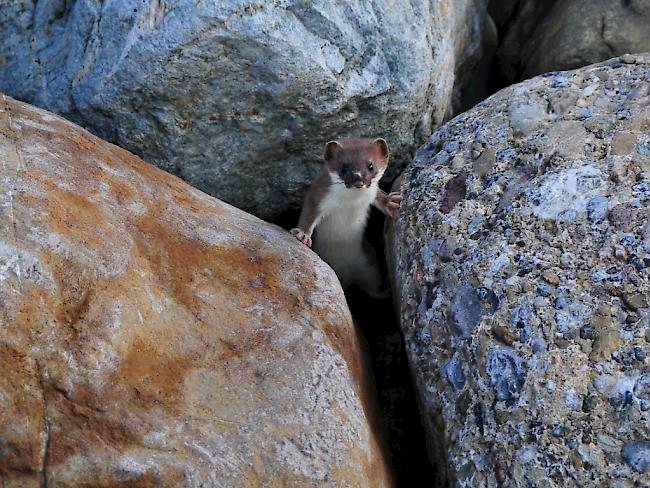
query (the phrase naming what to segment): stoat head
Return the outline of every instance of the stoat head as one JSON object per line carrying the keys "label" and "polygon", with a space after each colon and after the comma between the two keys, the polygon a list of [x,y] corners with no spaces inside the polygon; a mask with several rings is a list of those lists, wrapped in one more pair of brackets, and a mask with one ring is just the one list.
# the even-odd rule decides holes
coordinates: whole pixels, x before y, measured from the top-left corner
{"label": "stoat head", "polygon": [[375,139],[342,139],[326,143],[324,158],[327,169],[335,182],[341,182],[348,188],[355,189],[366,188],[377,184],[387,167],[390,155],[386,141],[380,138]]}

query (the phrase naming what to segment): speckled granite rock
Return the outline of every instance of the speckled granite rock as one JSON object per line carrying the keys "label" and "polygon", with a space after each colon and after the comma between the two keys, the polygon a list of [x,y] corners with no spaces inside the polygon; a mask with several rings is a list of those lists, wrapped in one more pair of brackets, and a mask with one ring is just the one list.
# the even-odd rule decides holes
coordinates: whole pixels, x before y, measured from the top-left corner
{"label": "speckled granite rock", "polygon": [[372,426],[373,398],[365,378],[367,369],[342,291],[332,270],[288,233],[206,195],[124,151],[51,114],[0,95],[0,472],[0,487],[277,487],[296,486],[369,487],[390,486],[389,469]]}
{"label": "speckled granite rock", "polygon": [[83,0],[52,1],[4,0],[0,9],[0,91],[60,114],[213,195],[266,219],[300,207],[305,191],[320,168],[323,143],[338,136],[382,136],[390,140],[393,154],[392,177],[409,161],[414,151],[449,114],[454,94],[464,88],[476,93],[479,77],[472,67],[482,56],[482,30],[487,0],[312,0],[227,0],[197,2],[193,0]]}
{"label": "speckled granite rock", "polygon": [[509,25],[507,33],[499,50],[499,58],[502,70],[511,81],[518,81],[542,73],[550,71],[573,69],[623,54],[647,51],[650,47],[650,0],[520,0],[516,17]]}
{"label": "speckled granite rock", "polygon": [[394,228],[388,231],[391,268],[398,292],[399,312],[434,457],[445,481],[455,486],[645,486],[650,479],[650,362],[648,358],[650,269],[650,55],[613,60],[578,70],[538,77],[506,89],[440,128],[419,151],[400,179],[404,200]]}

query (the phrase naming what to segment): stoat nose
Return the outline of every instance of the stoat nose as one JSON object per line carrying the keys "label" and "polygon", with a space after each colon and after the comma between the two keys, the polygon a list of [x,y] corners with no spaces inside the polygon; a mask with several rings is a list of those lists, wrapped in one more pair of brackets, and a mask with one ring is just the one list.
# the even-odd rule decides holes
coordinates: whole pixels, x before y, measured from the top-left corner
{"label": "stoat nose", "polygon": [[360,172],[353,172],[351,176],[352,176],[352,180],[353,184],[356,188],[360,188],[364,186],[363,179],[363,178]]}

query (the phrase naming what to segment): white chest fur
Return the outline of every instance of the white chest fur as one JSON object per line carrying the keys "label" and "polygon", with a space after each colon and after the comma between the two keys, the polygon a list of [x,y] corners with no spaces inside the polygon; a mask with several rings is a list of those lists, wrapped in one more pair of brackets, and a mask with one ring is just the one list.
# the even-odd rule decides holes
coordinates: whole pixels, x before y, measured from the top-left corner
{"label": "white chest fur", "polygon": [[361,284],[363,289],[371,291],[379,287],[380,278],[375,266],[372,265],[363,250],[363,236],[369,214],[370,206],[375,200],[378,190],[378,184],[381,174],[377,175],[370,187],[360,188],[347,188],[336,174],[330,174],[332,184],[319,206],[320,219],[317,223],[313,244],[314,250],[335,270],[344,288],[354,282]]}
{"label": "white chest fur", "polygon": [[365,188],[348,188],[339,183],[334,183],[328,193],[320,203],[320,209],[321,219],[317,226],[317,239],[320,248],[326,241],[328,245],[344,245],[348,246],[358,242],[360,245],[367,220],[370,207],[376,196],[378,189],[376,185]]}

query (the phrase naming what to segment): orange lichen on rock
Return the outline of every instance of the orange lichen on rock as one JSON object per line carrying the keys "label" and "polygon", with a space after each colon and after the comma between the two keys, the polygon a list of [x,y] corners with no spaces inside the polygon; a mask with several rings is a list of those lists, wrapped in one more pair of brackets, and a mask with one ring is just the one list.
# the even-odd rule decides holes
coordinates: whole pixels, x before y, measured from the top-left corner
{"label": "orange lichen on rock", "polygon": [[392,478],[371,417],[374,404],[360,343],[335,275],[323,262],[286,232],[208,196],[60,118],[3,96],[0,100],[0,344],[0,485],[5,486],[125,487],[130,486],[389,486]]}

